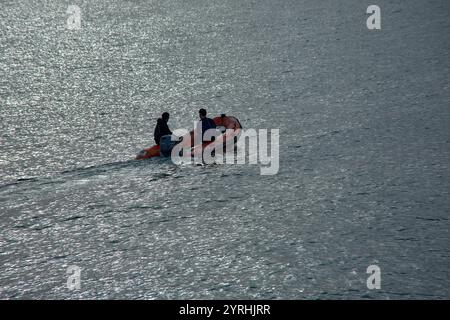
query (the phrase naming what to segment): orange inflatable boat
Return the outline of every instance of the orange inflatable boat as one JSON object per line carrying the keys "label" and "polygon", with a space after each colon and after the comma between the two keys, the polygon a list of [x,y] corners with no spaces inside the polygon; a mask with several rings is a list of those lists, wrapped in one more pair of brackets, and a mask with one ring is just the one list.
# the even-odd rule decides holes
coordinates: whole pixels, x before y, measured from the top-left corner
{"label": "orange inflatable boat", "polygon": [[[218,128],[223,133],[217,137],[216,142],[222,142],[225,150],[225,145],[233,139],[235,143],[238,140],[241,133],[242,127],[239,121],[236,117],[223,115],[213,118],[213,120]],[[161,156],[161,150],[160,145],[155,145],[139,152],[136,157],[136,160],[141,160]],[[194,146],[194,132],[192,131],[181,139],[181,144],[189,142],[190,141],[191,146],[185,146],[191,148],[191,155],[193,155],[197,152],[201,152],[201,149],[213,142],[204,142],[202,145]],[[184,139],[188,135],[190,135],[190,139]]]}

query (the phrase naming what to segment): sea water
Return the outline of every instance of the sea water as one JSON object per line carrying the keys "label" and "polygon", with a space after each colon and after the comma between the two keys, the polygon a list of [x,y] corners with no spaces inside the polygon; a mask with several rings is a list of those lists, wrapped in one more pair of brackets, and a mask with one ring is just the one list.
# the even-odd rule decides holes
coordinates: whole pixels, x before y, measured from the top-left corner
{"label": "sea water", "polygon": [[[381,10],[381,29],[367,29],[367,4],[357,0],[143,1],[100,1],[2,0],[0,10],[0,299],[36,298],[213,299],[225,298],[292,299],[449,298],[450,120],[450,26],[448,1],[375,1]],[[190,128],[202,107],[212,116],[227,114],[237,116],[245,129],[280,129],[279,170],[275,175],[261,175],[259,165],[174,165],[169,159],[133,160],[138,151],[153,144],[153,128],[162,111],[170,112],[169,128]],[[380,289],[368,286],[368,267],[376,265],[380,271]],[[79,286],[69,286],[72,270],[78,270]],[[70,25],[73,14],[79,14],[79,24]]]}

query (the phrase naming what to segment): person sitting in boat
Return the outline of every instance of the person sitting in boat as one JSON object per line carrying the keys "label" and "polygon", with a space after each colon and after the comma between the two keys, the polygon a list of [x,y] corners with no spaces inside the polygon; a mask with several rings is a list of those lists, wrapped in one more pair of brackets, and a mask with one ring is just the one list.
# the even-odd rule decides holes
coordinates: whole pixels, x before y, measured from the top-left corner
{"label": "person sitting in boat", "polygon": [[201,124],[202,140],[203,142],[204,133],[209,129],[215,129],[216,127],[215,121],[211,119],[206,116],[207,114],[206,110],[202,108],[199,111],[200,120],[198,124],[199,127]]}
{"label": "person sitting in boat", "polygon": [[158,118],[156,126],[154,130],[154,139],[156,144],[160,146],[160,140],[162,136],[167,135],[171,135],[172,133],[167,124],[170,116],[168,112],[164,112],[161,118]]}

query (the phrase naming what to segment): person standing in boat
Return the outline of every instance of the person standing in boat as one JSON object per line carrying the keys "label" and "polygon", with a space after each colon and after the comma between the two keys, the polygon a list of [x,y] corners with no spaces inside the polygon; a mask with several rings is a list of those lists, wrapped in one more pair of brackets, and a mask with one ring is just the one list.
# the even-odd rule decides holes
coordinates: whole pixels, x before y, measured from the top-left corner
{"label": "person standing in boat", "polygon": [[171,135],[172,133],[167,124],[170,116],[168,112],[163,112],[162,117],[157,119],[157,122],[156,126],[154,130],[154,139],[156,144],[160,146],[160,140],[162,136],[167,135]]}
{"label": "person standing in boat", "polygon": [[[211,119],[206,116],[207,114],[206,110],[202,108],[199,110],[199,114],[200,120],[198,124],[199,127],[201,124],[202,140],[203,142],[204,133],[209,129],[215,129],[216,127],[215,121]],[[197,130],[200,131],[199,129],[197,126]]]}

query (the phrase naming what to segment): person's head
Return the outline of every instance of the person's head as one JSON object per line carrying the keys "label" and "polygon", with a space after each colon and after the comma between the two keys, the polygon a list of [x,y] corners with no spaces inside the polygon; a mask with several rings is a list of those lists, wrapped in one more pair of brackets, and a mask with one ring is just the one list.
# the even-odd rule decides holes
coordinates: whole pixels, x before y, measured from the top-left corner
{"label": "person's head", "polygon": [[166,122],[168,122],[170,116],[168,112],[164,112],[162,115],[162,119]]}
{"label": "person's head", "polygon": [[205,109],[201,108],[199,111],[199,115],[201,119],[205,118],[207,113]]}

